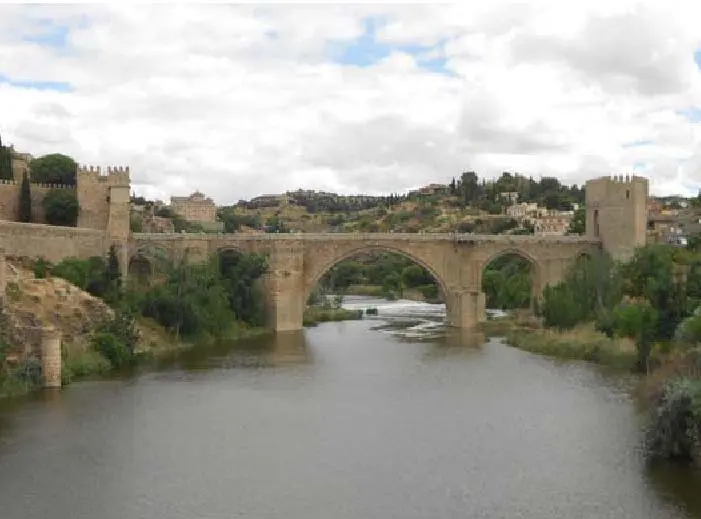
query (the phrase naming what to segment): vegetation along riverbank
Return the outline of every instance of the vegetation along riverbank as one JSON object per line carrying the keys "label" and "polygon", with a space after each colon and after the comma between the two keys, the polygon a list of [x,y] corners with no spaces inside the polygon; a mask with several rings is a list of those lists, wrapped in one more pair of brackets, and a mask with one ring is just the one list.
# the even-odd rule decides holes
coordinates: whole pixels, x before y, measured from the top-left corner
{"label": "vegetation along riverbank", "polygon": [[221,255],[204,264],[188,264],[186,257],[179,265],[163,261],[158,267],[158,282],[151,285],[140,280],[127,286],[122,285],[115,251],[111,250],[108,258],[95,257],[85,260],[69,258],[55,265],[41,261],[10,261],[11,279],[8,283],[6,299],[0,311],[0,397],[22,394],[40,387],[41,367],[39,359],[30,351],[26,329],[48,325],[57,328],[62,337],[62,377],[64,385],[82,378],[101,376],[129,369],[180,349],[217,340],[234,340],[264,333],[264,303],[257,284],[267,268],[266,258],[261,255],[231,252]]}
{"label": "vegetation along riverbank", "polygon": [[603,254],[584,258],[571,269],[562,283],[547,288],[537,306],[535,318],[517,317],[505,320],[495,320],[484,323],[484,330],[491,335],[503,335],[511,345],[529,351],[570,359],[581,359],[642,374],[639,393],[650,411],[648,443],[651,453],[657,456],[688,461],[701,461],[701,279],[701,254],[691,249],[674,248],[662,245],[650,245],[637,250],[633,258],[625,263],[616,263]]}

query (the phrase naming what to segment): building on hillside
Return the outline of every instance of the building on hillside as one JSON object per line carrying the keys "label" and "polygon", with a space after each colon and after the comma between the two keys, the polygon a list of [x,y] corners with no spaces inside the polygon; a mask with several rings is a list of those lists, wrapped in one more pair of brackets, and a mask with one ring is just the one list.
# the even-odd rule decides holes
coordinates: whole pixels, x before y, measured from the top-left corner
{"label": "building on hillside", "polygon": [[514,204],[518,203],[519,193],[517,192],[504,192],[499,194],[501,199],[505,201],[510,204]]}
{"label": "building on hillside", "polygon": [[558,236],[565,235],[569,227],[573,216],[568,214],[559,214],[552,214],[538,218],[537,217],[533,223],[534,227],[534,234],[538,236],[548,236],[546,235]]}
{"label": "building on hillside", "polygon": [[255,208],[270,207],[275,207],[283,205],[286,205],[290,203],[290,196],[287,194],[265,194],[252,198],[249,202],[245,202],[246,206]]}
{"label": "building on hillside", "polygon": [[650,197],[647,202],[647,209],[648,215],[655,215],[660,213],[662,208],[662,205],[657,199]]}
{"label": "building on hillside", "polygon": [[433,195],[445,195],[450,194],[450,185],[433,183],[426,186],[422,187],[418,189],[418,194],[428,196]]}
{"label": "building on hillside", "polygon": [[216,206],[212,199],[207,197],[202,193],[197,191],[186,197],[171,197],[171,210],[177,215],[190,222],[216,222]]}
{"label": "building on hillside", "polygon": [[506,215],[519,221],[524,220],[531,218],[537,218],[539,210],[538,204],[534,202],[530,203],[522,202],[523,203],[513,205],[506,207]]}

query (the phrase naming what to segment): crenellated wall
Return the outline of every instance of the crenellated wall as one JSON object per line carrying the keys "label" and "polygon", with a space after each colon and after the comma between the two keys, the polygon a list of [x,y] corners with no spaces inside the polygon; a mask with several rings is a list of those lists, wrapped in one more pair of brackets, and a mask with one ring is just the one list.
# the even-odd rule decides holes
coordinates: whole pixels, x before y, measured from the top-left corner
{"label": "crenellated wall", "polygon": [[[130,172],[129,167],[107,167],[104,175],[101,167],[88,166],[79,166],[77,170],[77,193],[80,209],[78,227],[103,230],[109,228],[111,212],[125,220],[122,225],[116,226],[129,228],[128,206],[129,202],[128,196],[130,187]],[[115,211],[112,206],[119,203],[126,204],[126,209]],[[127,194],[126,201],[122,197],[124,190]],[[119,195],[115,196],[115,191],[119,191]]]}
{"label": "crenellated wall", "polygon": [[[20,188],[21,181],[0,180],[0,220],[13,221],[17,221],[18,219]],[[39,184],[30,184],[30,190],[32,205],[32,223],[46,223],[43,208],[43,201],[47,193],[54,189],[76,190],[74,186]]]}
{"label": "crenellated wall", "polygon": [[104,256],[109,249],[109,244],[104,231],[66,227],[60,227],[38,224],[26,224],[15,222],[0,221],[0,249],[4,248],[7,256],[37,258],[42,257],[52,262],[58,262],[67,257],[87,258],[98,255]]}

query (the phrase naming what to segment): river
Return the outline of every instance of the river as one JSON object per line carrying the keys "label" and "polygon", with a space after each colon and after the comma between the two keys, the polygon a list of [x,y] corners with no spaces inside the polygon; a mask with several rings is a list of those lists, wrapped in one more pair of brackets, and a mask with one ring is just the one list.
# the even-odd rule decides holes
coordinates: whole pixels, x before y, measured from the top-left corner
{"label": "river", "polygon": [[561,362],[525,353],[496,341],[485,342],[476,334],[447,333],[439,323],[443,307],[409,302],[384,303],[349,297],[349,307],[380,306],[378,318],[320,325],[297,334],[285,334],[190,352],[158,370],[126,379],[82,383],[4,404],[0,408],[0,515],[1,519],[228,519],[237,517],[298,519],[579,518],[701,518],[701,478],[697,472],[670,466],[647,467],[641,450],[642,422],[629,395],[630,382],[583,363]]}

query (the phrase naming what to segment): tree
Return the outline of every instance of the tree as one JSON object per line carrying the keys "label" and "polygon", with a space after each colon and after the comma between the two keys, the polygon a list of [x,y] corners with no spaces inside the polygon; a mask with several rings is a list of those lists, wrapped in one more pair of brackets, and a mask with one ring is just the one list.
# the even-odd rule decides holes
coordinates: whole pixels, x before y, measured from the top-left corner
{"label": "tree", "polygon": [[60,226],[76,226],[79,212],[79,204],[75,193],[71,190],[59,189],[53,189],[48,192],[43,201],[43,206],[46,219],[49,224]]}
{"label": "tree", "polygon": [[106,271],[105,275],[107,283],[107,289],[110,297],[116,300],[119,296],[121,285],[121,279],[120,266],[115,245],[111,245],[109,251]]}
{"label": "tree", "polygon": [[576,234],[581,235],[585,234],[586,228],[586,215],[585,208],[580,208],[575,211],[573,218],[570,223],[567,233],[571,235]]}
{"label": "tree", "polygon": [[13,180],[12,161],[12,156],[10,148],[2,145],[2,141],[0,137],[0,180]]}
{"label": "tree", "polygon": [[55,154],[49,154],[32,160],[30,164],[31,177],[34,183],[39,183],[59,185],[75,185],[77,164],[74,159],[66,155],[57,153]]}
{"label": "tree", "polygon": [[31,205],[31,198],[30,185],[26,173],[23,176],[22,182],[20,187],[19,200],[19,208],[18,221],[24,223],[30,223],[32,210]]}

